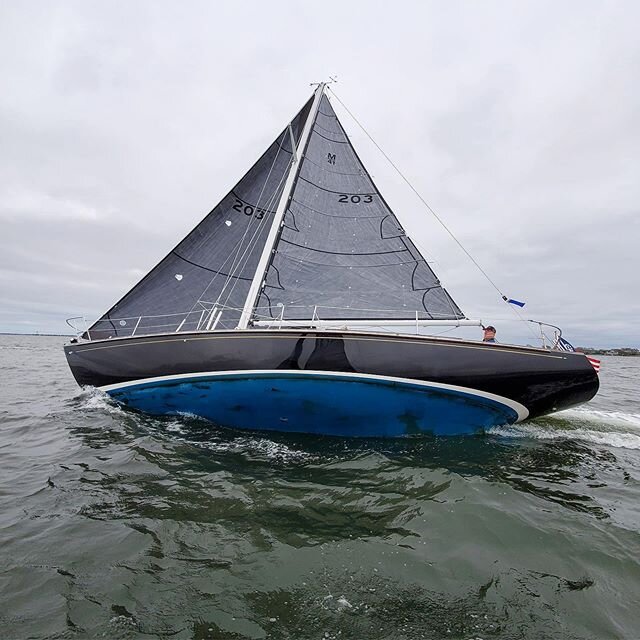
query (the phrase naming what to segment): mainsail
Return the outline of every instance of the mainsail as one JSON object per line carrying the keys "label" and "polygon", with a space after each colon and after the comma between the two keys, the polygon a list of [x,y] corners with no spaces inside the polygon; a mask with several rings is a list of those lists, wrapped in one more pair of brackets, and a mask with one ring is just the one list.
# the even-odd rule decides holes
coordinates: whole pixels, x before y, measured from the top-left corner
{"label": "mainsail", "polygon": [[312,103],[312,97],[243,178],[203,220],[153,269],[104,315],[89,328],[89,336],[94,339],[201,329],[211,328],[219,320],[218,327],[232,328],[236,326],[266,240],[285,181],[294,158],[292,145],[297,145]]}
{"label": "mainsail", "polygon": [[434,272],[409,238],[372,180],[350,142],[327,97],[323,93],[295,183],[254,314],[254,319],[307,320],[322,319],[438,320],[459,319],[466,317],[440,283]]}

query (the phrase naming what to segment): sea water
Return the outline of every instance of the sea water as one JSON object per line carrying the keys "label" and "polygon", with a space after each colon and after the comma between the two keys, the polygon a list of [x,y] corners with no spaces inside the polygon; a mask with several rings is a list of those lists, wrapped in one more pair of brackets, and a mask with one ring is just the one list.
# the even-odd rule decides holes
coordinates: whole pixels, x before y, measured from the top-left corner
{"label": "sea water", "polygon": [[0,345],[0,638],[90,638],[342,639],[640,638],[640,358],[602,357],[601,391],[589,405],[481,436],[398,440],[354,440],[231,432],[191,417],[156,419],[122,409],[97,390],[79,390],[68,371],[62,351],[63,338],[1,336]]}

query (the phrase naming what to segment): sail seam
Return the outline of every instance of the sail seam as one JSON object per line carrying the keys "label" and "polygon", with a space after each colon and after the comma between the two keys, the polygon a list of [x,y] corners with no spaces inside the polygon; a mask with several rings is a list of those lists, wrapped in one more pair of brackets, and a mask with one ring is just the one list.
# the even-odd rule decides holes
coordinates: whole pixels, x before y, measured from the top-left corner
{"label": "sail seam", "polygon": [[338,216],[327,213],[314,208],[292,197],[292,201],[299,205],[308,209],[313,212],[327,217],[339,219],[354,219],[358,220],[371,219],[376,219],[388,217],[388,213],[385,212],[383,215],[376,215],[364,216],[360,215]]}
{"label": "sail seam", "polygon": [[354,195],[365,196],[370,195],[372,196],[380,194],[375,191],[359,192],[355,192],[337,191],[323,187],[314,183],[308,179],[300,175],[299,178],[305,182],[317,188],[326,192],[349,196]]}
{"label": "sail seam", "polygon": [[[196,267],[213,273],[232,278],[236,278],[242,280],[252,280],[246,277],[240,276],[234,274],[230,274],[217,270],[210,268],[192,261],[178,254],[174,249],[171,253],[180,259]],[[202,295],[207,292],[205,290]]]}
{"label": "sail seam", "polygon": [[316,166],[323,171],[330,174],[337,175],[343,175],[365,177],[363,173],[361,172],[354,173],[346,172],[333,171],[329,170],[307,157],[305,157],[303,162],[308,162]]}
{"label": "sail seam", "polygon": [[[286,228],[295,232],[300,232],[300,229],[298,227],[295,213],[289,208],[285,213],[283,220],[283,224],[284,228]],[[293,227],[289,226],[287,219],[288,218],[287,214],[290,214],[290,217],[293,221]]]}
{"label": "sail seam", "polygon": [[311,132],[333,143],[338,144],[347,144],[350,142],[347,140],[342,141],[334,140],[323,135],[317,131],[313,130]]}
{"label": "sail seam", "polygon": [[337,252],[324,250],[306,246],[295,243],[284,238],[281,238],[280,241],[288,244],[319,253],[335,255],[357,256],[372,255],[379,255],[401,253],[408,251],[408,249],[404,249],[388,251],[362,252],[358,253],[352,252]]}
{"label": "sail seam", "polygon": [[[278,252],[278,256],[303,264],[309,264],[334,268],[349,269],[359,270],[357,269],[379,268],[393,266],[413,265],[414,264],[424,262],[426,265],[426,260],[422,259],[419,260],[415,259],[405,261],[382,264],[352,265],[345,265],[324,263],[296,257],[286,252]],[[360,254],[346,254],[351,256]],[[362,254],[365,255],[372,255],[370,254]]]}
{"label": "sail seam", "polygon": [[280,273],[277,267],[273,264],[269,265],[274,270],[276,274],[276,278],[278,286],[271,284],[267,284],[265,281],[265,286],[269,286],[272,288],[279,289],[284,291],[285,290],[280,280]]}
{"label": "sail seam", "polygon": [[314,126],[314,127],[318,127],[324,132],[336,135],[342,135],[342,131],[333,131],[326,128],[319,124],[316,119]]}
{"label": "sail seam", "polygon": [[289,155],[293,155],[292,151],[291,151],[278,142],[277,143],[278,147],[283,151],[289,154]]}
{"label": "sail seam", "polygon": [[391,218],[395,219],[395,216],[386,215],[380,222],[380,238],[384,240],[385,239],[392,239],[400,237],[404,237],[406,235],[403,228],[402,230],[401,226],[398,230],[402,232],[398,234],[393,236],[384,236],[383,233],[383,227],[384,221],[388,218],[393,217]]}

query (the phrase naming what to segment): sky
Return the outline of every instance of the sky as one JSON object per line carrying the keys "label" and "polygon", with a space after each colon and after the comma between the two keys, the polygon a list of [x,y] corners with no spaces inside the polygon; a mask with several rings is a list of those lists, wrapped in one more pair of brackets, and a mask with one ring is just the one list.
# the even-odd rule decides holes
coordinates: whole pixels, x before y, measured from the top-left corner
{"label": "sky", "polygon": [[[640,37],[640,4],[631,1],[499,2],[349,1],[291,2],[64,2],[0,2],[0,331],[67,333],[67,316],[99,317],[173,247],[234,185],[311,95],[311,83],[338,76],[333,89],[506,295],[527,302],[521,316],[560,325],[574,345],[640,347]],[[534,342],[528,325],[518,319],[334,99],[333,105],[376,184],[466,315],[495,325],[502,341]]]}

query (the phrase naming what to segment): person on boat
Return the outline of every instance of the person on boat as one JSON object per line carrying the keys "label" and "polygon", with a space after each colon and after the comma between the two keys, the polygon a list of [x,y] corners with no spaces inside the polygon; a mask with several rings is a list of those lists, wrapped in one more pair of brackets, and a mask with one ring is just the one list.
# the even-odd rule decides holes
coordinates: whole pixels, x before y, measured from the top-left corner
{"label": "person on boat", "polygon": [[489,326],[483,328],[484,334],[483,338],[483,342],[495,343],[496,330],[494,326],[489,325]]}

